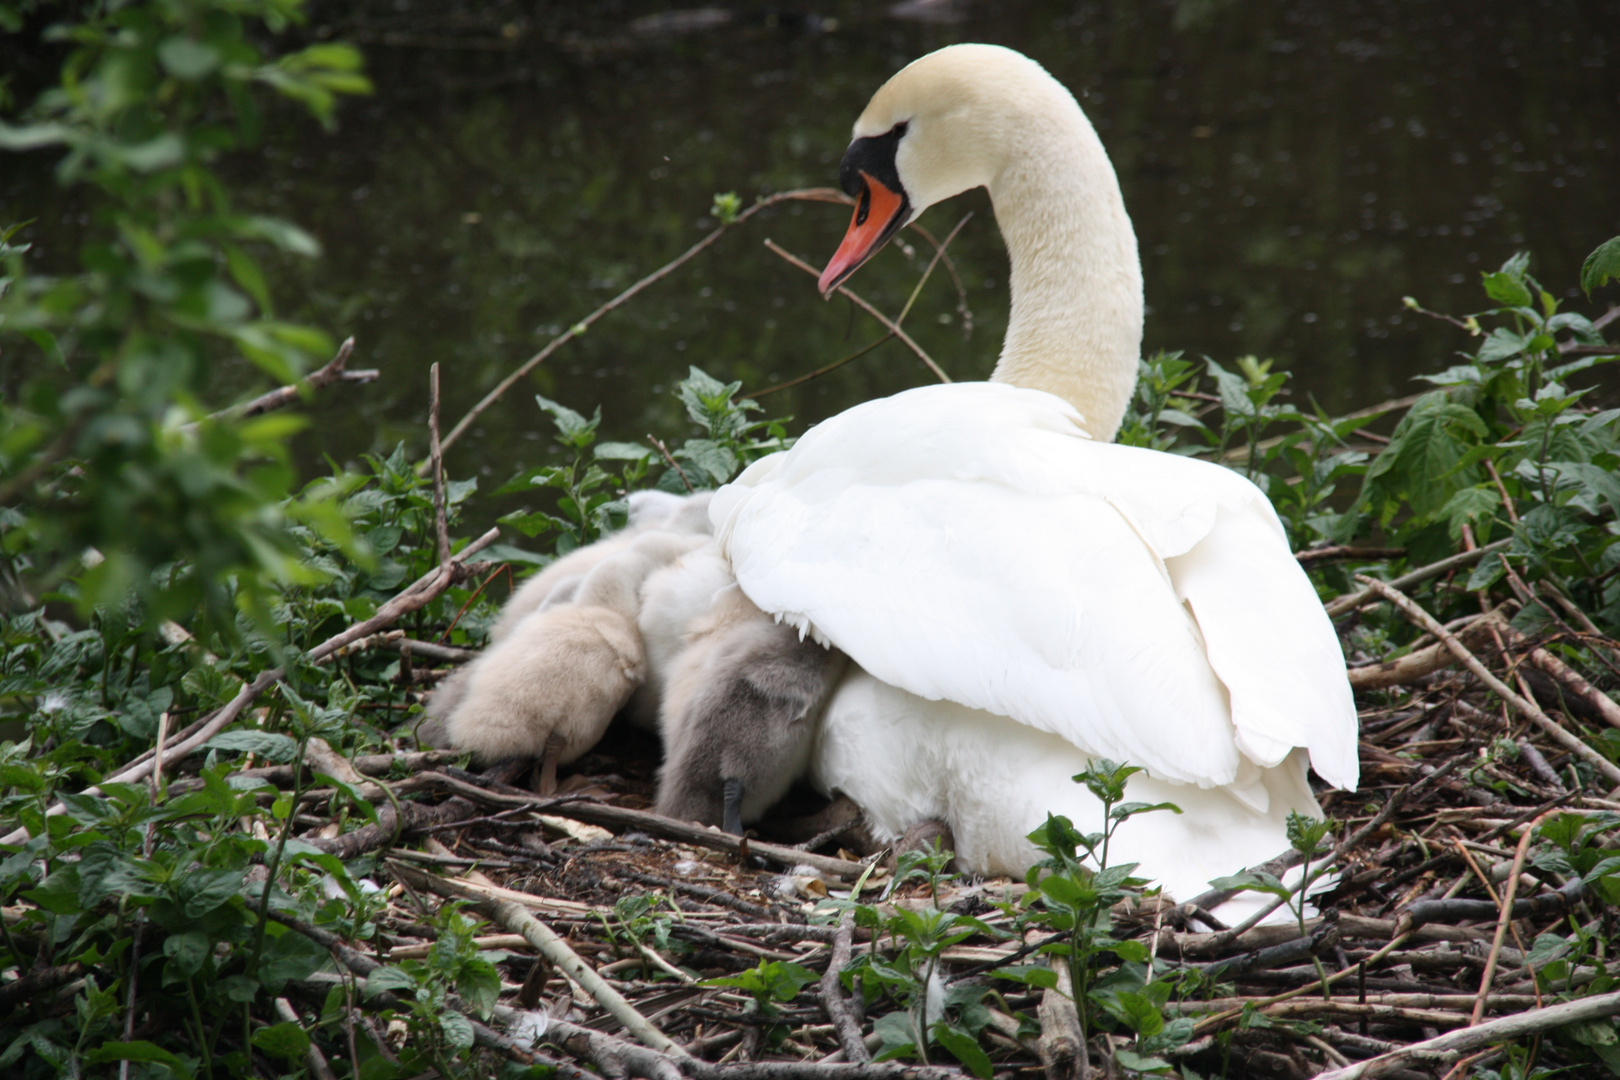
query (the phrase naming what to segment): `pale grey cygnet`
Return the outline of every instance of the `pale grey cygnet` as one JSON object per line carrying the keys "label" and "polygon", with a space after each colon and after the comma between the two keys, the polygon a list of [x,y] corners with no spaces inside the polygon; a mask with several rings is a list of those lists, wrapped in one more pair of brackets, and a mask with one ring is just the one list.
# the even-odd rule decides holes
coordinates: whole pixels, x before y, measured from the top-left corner
{"label": "pale grey cygnet", "polygon": [[601,561],[628,548],[640,536],[651,531],[664,531],[696,536],[708,536],[713,532],[708,517],[708,505],[713,493],[705,492],[683,496],[656,491],[642,491],[628,495],[629,519],[625,528],[559,558],[524,582],[508,600],[489,632],[492,645],[501,641],[525,618],[543,606],[566,601],[567,593],[555,593],[570,578],[586,575]]}
{"label": "pale grey cygnet", "polygon": [[445,732],[451,747],[470,752],[482,765],[509,758],[541,758],[541,788],[546,794],[554,789],[556,766],[574,761],[594,745],[646,674],[645,651],[636,625],[641,586],[647,576],[703,540],[689,535],[657,532],[638,537],[623,550],[602,559],[583,578],[573,602],[530,613],[466,669],[460,698],[446,717]]}

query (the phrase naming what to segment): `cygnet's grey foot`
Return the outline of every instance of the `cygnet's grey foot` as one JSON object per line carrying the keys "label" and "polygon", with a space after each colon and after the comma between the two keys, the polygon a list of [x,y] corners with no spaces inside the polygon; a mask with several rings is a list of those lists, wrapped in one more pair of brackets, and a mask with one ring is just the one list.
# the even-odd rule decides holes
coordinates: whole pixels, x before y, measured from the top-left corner
{"label": "cygnet's grey foot", "polygon": [[730,834],[741,835],[743,831],[741,812],[743,793],[743,782],[735,777],[723,780],[723,830]]}
{"label": "cygnet's grey foot", "polygon": [[557,788],[556,772],[558,760],[566,745],[564,738],[560,735],[553,733],[546,741],[540,761],[539,775],[536,784],[537,793],[546,796],[554,795]]}

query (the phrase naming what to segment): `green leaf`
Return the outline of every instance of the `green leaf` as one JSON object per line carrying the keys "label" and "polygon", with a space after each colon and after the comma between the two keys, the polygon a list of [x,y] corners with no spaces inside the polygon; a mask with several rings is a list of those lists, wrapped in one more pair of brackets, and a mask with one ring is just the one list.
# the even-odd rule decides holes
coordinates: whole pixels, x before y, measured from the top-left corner
{"label": "green leaf", "polygon": [[164,41],[157,48],[158,57],[165,68],[170,74],[182,80],[193,81],[203,78],[217,68],[221,60],[220,52],[211,45],[186,37],[175,37]]}
{"label": "green leaf", "polygon": [[202,931],[192,931],[187,933],[171,935],[164,940],[162,952],[168,959],[165,981],[183,981],[197,972],[211,950],[212,943],[208,934]]}
{"label": "green leaf", "polygon": [[1620,235],[1603,243],[1592,252],[1583,263],[1581,274],[1581,284],[1584,292],[1589,296],[1593,290],[1612,280],[1620,279]]}
{"label": "green leaf", "polygon": [[448,1009],[439,1016],[439,1024],[447,1042],[458,1049],[468,1049],[474,1045],[475,1035],[471,1020],[461,1013]]}
{"label": "green leaf", "polygon": [[164,1065],[177,1077],[187,1080],[191,1080],[193,1073],[177,1055],[149,1041],[139,1040],[130,1042],[106,1042],[85,1056],[90,1064],[118,1061],[130,1061]]}
{"label": "green leaf", "polygon": [[934,1040],[948,1051],[974,1075],[982,1080],[989,1080],[993,1070],[991,1061],[974,1037],[942,1021],[934,1023],[931,1033]]}
{"label": "green leaf", "polygon": [[1028,986],[1043,989],[1050,989],[1056,987],[1058,979],[1057,973],[1047,965],[1013,965],[996,969],[991,972],[992,976],[1018,982]]}
{"label": "green leaf", "polygon": [[26,151],[69,141],[72,130],[64,124],[47,123],[19,126],[13,126],[0,121],[0,150]]}
{"label": "green leaf", "polygon": [[384,991],[406,991],[414,993],[418,983],[415,977],[398,965],[386,965],[371,972],[365,979],[365,993],[368,997]]}
{"label": "green leaf", "polygon": [[616,460],[639,461],[651,458],[655,452],[652,448],[635,443],[621,442],[604,442],[594,446],[594,456],[599,460]]}
{"label": "green leaf", "polygon": [[298,1023],[287,1021],[260,1029],[252,1034],[252,1045],[271,1055],[290,1062],[301,1060],[308,1051],[310,1044],[309,1036]]}
{"label": "green leaf", "polygon": [[215,736],[204,745],[208,748],[227,751],[250,752],[278,764],[290,763],[296,754],[298,746],[297,740],[283,734],[252,730],[226,731]]}
{"label": "green leaf", "polygon": [[1490,298],[1503,305],[1518,307],[1529,307],[1533,301],[1529,290],[1519,278],[1503,272],[1482,273],[1485,291]]}

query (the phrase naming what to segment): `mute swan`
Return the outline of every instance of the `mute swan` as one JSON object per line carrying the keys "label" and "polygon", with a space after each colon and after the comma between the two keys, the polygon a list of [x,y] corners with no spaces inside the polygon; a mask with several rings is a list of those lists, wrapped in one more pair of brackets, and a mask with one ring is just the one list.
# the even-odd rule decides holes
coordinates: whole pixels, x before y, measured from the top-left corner
{"label": "mute swan", "polygon": [[710,610],[695,623],[667,685],[659,717],[666,759],[660,772],[656,810],[666,816],[722,826],[727,832],[741,833],[744,821],[756,821],[808,767],[817,715],[844,669],[844,655],[801,638],[793,629],[766,616],[732,584],[715,595]]}
{"label": "mute swan", "polygon": [[855,407],[811,429],[791,450],[758,461],[714,497],[710,510],[720,545],[744,593],[766,613],[848,654],[852,663],[828,705],[812,757],[812,777],[824,792],[853,797],[879,837],[892,839],[925,817],[949,822],[964,870],[1021,874],[1038,855],[1024,837],[1050,811],[1068,814],[1084,830],[1100,826],[1101,806],[1069,778],[1097,756],[1145,767],[1129,784],[1130,799],[1177,802],[1185,814],[1153,813],[1125,823],[1110,850],[1185,899],[1210,879],[1286,851],[1286,813],[1321,814],[1305,778],[1307,760],[1327,782],[1352,789],[1358,780],[1357,719],[1336,636],[1265,495],[1231,470],[1183,457],[1110,444],[1133,390],[1144,314],[1137,244],[1110,161],[1072,95],[1033,61],[1000,46],[954,45],[916,60],[881,87],[856,123],[840,179],[858,204],[848,232],[819,282],[826,294],[929,205],[978,185],[988,188],[1010,256],[1012,308],[1004,347],[990,382],[923,387]]}
{"label": "mute swan", "polygon": [[541,757],[541,791],[554,790],[556,766],[575,760],[594,745],[646,675],[646,654],[637,625],[641,586],[652,572],[705,541],[704,537],[655,530],[637,537],[620,551],[598,561],[581,582],[576,601],[529,614],[468,667],[461,696],[444,722],[449,743],[485,763],[516,757]]}

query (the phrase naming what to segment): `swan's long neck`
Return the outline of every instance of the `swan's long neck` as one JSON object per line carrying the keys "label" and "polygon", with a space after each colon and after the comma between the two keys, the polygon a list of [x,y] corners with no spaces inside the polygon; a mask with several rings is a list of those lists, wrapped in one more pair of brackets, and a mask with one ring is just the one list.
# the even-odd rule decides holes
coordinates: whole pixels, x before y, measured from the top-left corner
{"label": "swan's long neck", "polygon": [[1137,242],[1111,165],[1089,123],[1075,106],[1016,129],[1016,138],[1026,145],[1011,154],[988,186],[1011,261],[1011,309],[1006,339],[991,380],[1046,391],[1069,400],[1080,412],[1090,435],[1104,442],[1113,439],[1136,383],[1143,322],[1143,289]]}

